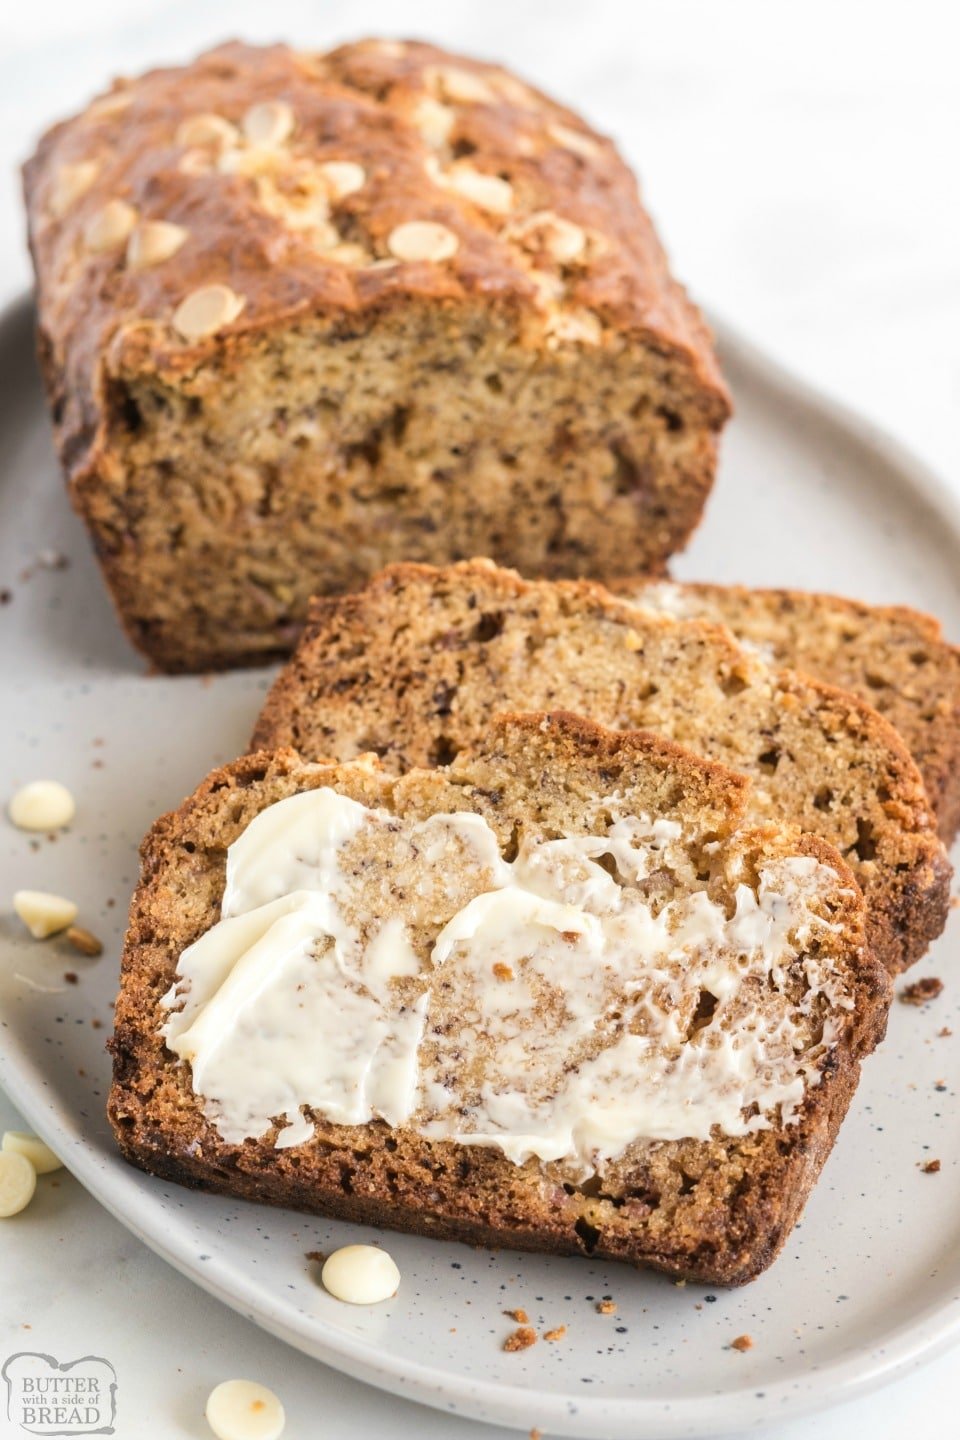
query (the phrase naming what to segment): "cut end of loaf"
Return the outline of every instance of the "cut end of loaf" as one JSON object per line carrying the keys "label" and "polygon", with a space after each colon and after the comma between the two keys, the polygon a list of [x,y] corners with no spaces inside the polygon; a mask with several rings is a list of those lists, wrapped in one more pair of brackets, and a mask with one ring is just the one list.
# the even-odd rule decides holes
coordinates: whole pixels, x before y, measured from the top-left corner
{"label": "cut end of loaf", "polygon": [[684,544],[699,518],[714,472],[716,416],[681,361],[636,338],[546,350],[528,335],[525,312],[440,306],[385,310],[375,325],[312,322],[249,338],[175,382],[155,373],[118,378],[112,385],[105,460],[124,480],[106,493],[95,478],[76,485],[77,502],[96,528],[100,557],[131,638],[162,668],[190,670],[264,661],[287,650],[305,619],[311,594],[352,590],[388,561],[451,560],[488,553],[533,575],[604,574],[628,551],[639,568],[654,567]]}

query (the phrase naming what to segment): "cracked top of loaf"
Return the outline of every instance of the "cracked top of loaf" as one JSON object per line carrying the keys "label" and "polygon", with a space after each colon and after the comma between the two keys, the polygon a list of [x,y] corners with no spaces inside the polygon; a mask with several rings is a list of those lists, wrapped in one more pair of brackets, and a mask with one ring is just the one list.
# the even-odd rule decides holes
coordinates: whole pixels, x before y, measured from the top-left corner
{"label": "cracked top of loaf", "polygon": [[612,144],[568,110],[500,67],[454,56],[425,43],[368,40],[322,54],[229,42],[189,64],[119,81],[80,115],[50,129],[24,171],[37,275],[42,343],[66,380],[61,440],[88,443],[105,374],[190,374],[214,349],[237,348],[264,329],[319,315],[346,330],[396,304],[506,309],[514,314],[521,342],[535,347],[608,346],[639,337],[679,363],[702,392],[701,401],[720,425],[729,405],[702,319],[668,271],[662,248],[640,202],[636,181]]}

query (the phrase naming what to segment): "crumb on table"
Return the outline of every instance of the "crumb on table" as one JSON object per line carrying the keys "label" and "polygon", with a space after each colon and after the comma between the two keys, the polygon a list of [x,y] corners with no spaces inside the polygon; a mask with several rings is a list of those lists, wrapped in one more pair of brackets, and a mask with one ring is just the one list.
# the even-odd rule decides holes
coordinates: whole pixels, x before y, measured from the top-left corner
{"label": "crumb on table", "polygon": [[506,1317],[512,1319],[519,1325],[526,1325],[530,1322],[527,1312],[521,1308],[516,1309],[508,1309],[503,1312]]}
{"label": "crumb on table", "polygon": [[610,1300],[602,1300],[596,1303],[596,1309],[599,1314],[607,1315],[616,1313],[617,1309],[616,1303]]}
{"label": "crumb on table", "polygon": [[749,1334],[743,1334],[736,1337],[731,1343],[731,1348],[740,1352],[745,1352],[753,1348],[754,1342],[752,1338]]}
{"label": "crumb on table", "polygon": [[934,975],[918,979],[907,985],[899,994],[899,998],[902,1003],[920,1006],[935,999],[940,995],[944,988],[943,981]]}
{"label": "crumb on table", "polygon": [[543,1332],[542,1338],[548,1342],[558,1341],[563,1338],[567,1332],[567,1328],[564,1324]]}
{"label": "crumb on table", "polygon": [[941,1169],[941,1163],[940,1159],[931,1159],[921,1165],[922,1172],[926,1174],[932,1174],[939,1173]]}
{"label": "crumb on table", "polygon": [[520,1326],[510,1333],[503,1342],[503,1350],[507,1352],[514,1352],[524,1350],[536,1343],[537,1337],[536,1333],[530,1326]]}

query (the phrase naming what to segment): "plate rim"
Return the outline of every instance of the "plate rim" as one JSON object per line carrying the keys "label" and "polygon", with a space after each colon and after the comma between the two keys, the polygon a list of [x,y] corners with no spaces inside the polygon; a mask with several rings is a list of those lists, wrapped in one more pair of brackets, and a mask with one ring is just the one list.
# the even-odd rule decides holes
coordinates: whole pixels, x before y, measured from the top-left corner
{"label": "plate rim", "polygon": [[[528,1428],[534,1403],[538,1425],[557,1434],[665,1440],[733,1433],[768,1423],[776,1416],[790,1420],[846,1402],[889,1383],[960,1341],[960,1271],[949,1299],[930,1302],[872,1346],[819,1367],[815,1382],[799,1393],[792,1377],[764,1382],[762,1401],[749,1382],[715,1396],[606,1398],[601,1394],[574,1397],[492,1380],[459,1376],[420,1361],[392,1359],[374,1341],[339,1330],[315,1315],[308,1326],[298,1327],[261,1287],[217,1258],[201,1266],[174,1226],[173,1237],[137,1219],[142,1207],[125,1203],[140,1197],[142,1177],[115,1153],[98,1163],[99,1150],[56,1119],[59,1095],[31,1082],[31,1071],[0,1046],[0,1085],[36,1132],[63,1155],[72,1174],[115,1219],[174,1268],[231,1309],[303,1353],[376,1388],[462,1416],[519,1429]],[[843,433],[894,472],[899,483],[924,500],[942,522],[960,552],[960,494],[932,466],[878,424],[795,373],[714,310],[705,308],[719,348],[762,379],[763,383]],[[34,307],[31,292],[23,292],[0,308],[0,344]]]}

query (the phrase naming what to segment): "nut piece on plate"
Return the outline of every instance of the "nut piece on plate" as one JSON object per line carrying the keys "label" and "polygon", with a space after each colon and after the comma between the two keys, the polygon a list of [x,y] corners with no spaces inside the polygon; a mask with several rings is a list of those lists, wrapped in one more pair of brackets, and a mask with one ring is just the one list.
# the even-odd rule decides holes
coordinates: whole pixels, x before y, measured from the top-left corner
{"label": "nut piece on plate", "polygon": [[68,826],[75,816],[76,806],[73,796],[67,788],[59,782],[50,780],[31,781],[19,789],[11,799],[8,810],[10,820],[17,828],[33,831],[50,831]]}
{"label": "nut piece on plate", "polygon": [[276,1394],[265,1386],[256,1382],[240,1379],[233,1379],[219,1383],[208,1397],[205,1414],[208,1423],[217,1440],[278,1440],[285,1427],[285,1414],[282,1404]]}
{"label": "nut piece on plate", "polygon": [[72,901],[48,892],[29,890],[19,890],[13,897],[14,910],[36,939],[45,939],[62,931],[72,924],[78,914],[78,907]]}
{"label": "nut piece on plate", "polygon": [[103,954],[103,944],[98,937],[84,927],[70,925],[67,930],[66,937],[71,946],[81,954],[92,958]]}
{"label": "nut piece on plate", "polygon": [[0,1218],[8,1218],[21,1212],[32,1200],[36,1187],[37,1171],[26,1156],[13,1150],[1,1150],[0,1155]]}
{"label": "nut piece on plate", "polygon": [[16,1153],[25,1157],[38,1175],[48,1174],[63,1168],[63,1163],[51,1148],[38,1137],[28,1132],[8,1131],[3,1135],[0,1153]]}
{"label": "nut piece on plate", "polygon": [[388,1253],[378,1247],[369,1245],[350,1245],[334,1251],[324,1263],[321,1275],[322,1284],[334,1298],[356,1305],[376,1304],[390,1298],[396,1293],[400,1283],[400,1273],[396,1264]]}

